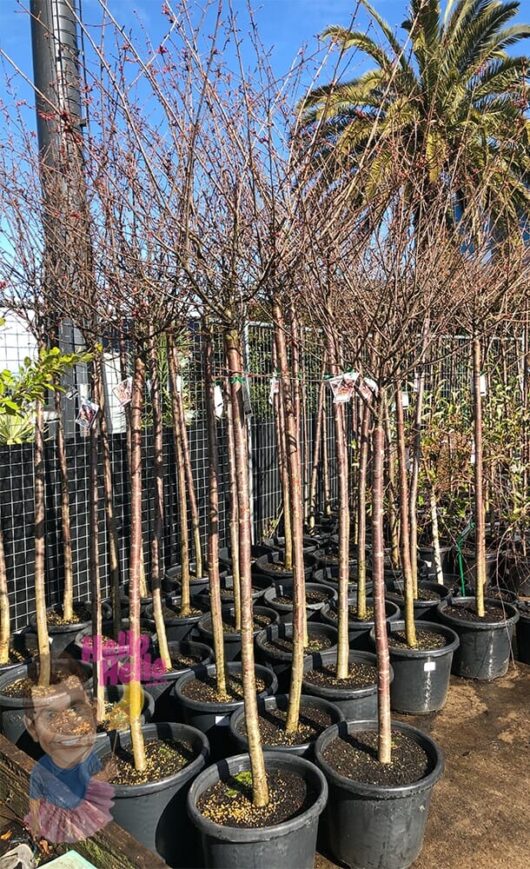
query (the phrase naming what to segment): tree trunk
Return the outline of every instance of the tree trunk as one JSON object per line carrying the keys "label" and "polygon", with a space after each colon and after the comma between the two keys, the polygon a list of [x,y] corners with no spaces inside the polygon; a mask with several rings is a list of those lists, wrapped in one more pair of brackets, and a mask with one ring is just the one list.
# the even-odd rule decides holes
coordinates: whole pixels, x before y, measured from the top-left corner
{"label": "tree trunk", "polygon": [[482,399],[480,387],[481,368],[482,364],[480,339],[474,334],[472,345],[473,353],[473,386],[475,453],[474,479],[475,485],[475,526],[476,572],[475,578],[476,588],[476,609],[478,617],[485,617],[484,593],[486,580],[485,509],[483,495],[483,436],[482,413]]}
{"label": "tree trunk", "polygon": [[61,539],[63,550],[64,585],[63,592],[63,614],[64,620],[73,620],[73,563],[72,540],[70,516],[70,504],[68,470],[65,446],[63,413],[62,408],[62,394],[57,388],[54,393],[54,400],[56,416],[56,451],[59,474],[61,507]]}
{"label": "tree trunk", "polygon": [[51,666],[49,639],[47,624],[45,580],[46,530],[45,505],[44,431],[43,405],[42,401],[36,401],[35,408],[34,479],[34,514],[35,528],[34,532],[35,568],[35,596],[37,637],[39,656],[39,685],[44,687],[50,684]]}
{"label": "tree trunk", "polygon": [[129,709],[131,737],[135,768],[140,772],[146,769],[145,749],[140,720],[143,694],[141,684],[140,631],[141,599],[140,578],[142,558],[142,413],[145,384],[145,363],[139,354],[135,357],[134,366],[131,409],[131,516],[129,569],[130,629],[130,655]]}
{"label": "tree trunk", "polygon": [[434,561],[436,572],[437,582],[443,585],[443,574],[440,548],[439,529],[438,524],[437,501],[434,485],[431,485],[430,490],[430,506],[432,533],[432,539],[434,554]]}
{"label": "tree trunk", "polygon": [[[170,362],[169,370],[172,405],[173,433],[177,476],[179,525],[180,535],[181,587],[181,603],[180,616],[185,617],[190,613],[190,573],[189,540],[186,489],[186,480],[184,466],[184,457],[182,443],[182,435],[179,416],[178,391],[178,385],[176,377],[174,364]],[[176,352],[171,338],[168,338],[168,358],[171,360]]]}
{"label": "tree trunk", "polygon": [[167,640],[165,624],[163,614],[161,590],[161,567],[163,556],[164,512],[165,514],[164,493],[163,423],[161,389],[157,349],[155,340],[151,337],[149,349],[151,368],[151,400],[153,424],[153,477],[154,491],[153,495],[154,513],[154,522],[151,538],[151,581],[153,608],[153,616],[155,621],[159,654],[167,670],[172,670],[172,665]]}
{"label": "tree trunk", "polygon": [[323,495],[324,499],[323,510],[324,517],[330,517],[332,512],[331,505],[331,490],[329,470],[328,428],[327,405],[325,393],[324,395],[324,404],[322,422],[322,461],[323,483]]}
{"label": "tree trunk", "polygon": [[100,430],[102,453],[104,500],[105,514],[108,547],[109,569],[111,585],[111,594],[113,617],[113,629],[114,639],[117,640],[121,627],[121,582],[118,538],[114,508],[114,497],[112,459],[107,417],[106,412],[107,406],[102,374],[101,358],[96,358],[93,363],[99,366],[99,374],[98,381],[99,391],[94,398],[100,407]]}
{"label": "tree trunk", "polygon": [[[333,413],[335,432],[335,441],[338,483],[338,512],[339,518],[338,539],[338,602],[337,606],[338,618],[337,679],[343,679],[347,677],[349,666],[349,553],[350,522],[348,458],[346,431],[346,419],[343,403],[333,403]],[[332,374],[338,375],[337,355],[332,336],[328,336],[328,356]]]}
{"label": "tree trunk", "polygon": [[[131,479],[131,466],[132,468],[131,455],[132,446],[131,441],[131,404],[127,404],[124,409],[126,424],[126,450],[129,479]],[[120,368],[122,380],[125,380],[129,375],[126,340],[122,337],[120,340]],[[147,586],[145,576],[145,569],[143,547],[143,540],[142,538],[141,552],[140,575],[140,593],[143,598],[148,597]]]}
{"label": "tree trunk", "polygon": [[11,631],[10,620],[10,610],[7,575],[3,535],[0,518],[0,666],[9,663],[10,635]]}
{"label": "tree trunk", "polygon": [[425,358],[430,321],[426,320],[424,325],[423,342],[415,410],[414,431],[414,443],[412,457],[412,465],[409,497],[410,545],[411,566],[413,590],[414,597],[418,597],[418,576],[417,557],[418,543],[417,520],[417,503],[419,476],[421,464],[422,434],[422,421],[425,380]]}
{"label": "tree trunk", "polygon": [[323,370],[318,392],[316,428],[315,434],[309,492],[309,527],[314,529],[315,523],[315,516],[317,508],[317,493],[319,460],[322,452],[322,434],[324,411],[326,384],[324,380],[324,376],[326,365],[325,356],[324,359]]}
{"label": "tree trunk", "polygon": [[[98,466],[99,456],[98,417],[89,429],[89,573],[92,615],[92,634],[99,639],[95,644],[93,660],[93,680],[96,705],[96,721],[101,722],[104,716],[104,685],[102,667],[102,620],[99,551],[99,481]],[[91,365],[91,394],[93,399],[100,396],[99,370],[95,359]]]}
{"label": "tree trunk", "polygon": [[278,457],[278,464],[282,493],[282,497],[284,524],[284,563],[286,570],[292,570],[293,564],[292,511],[290,500],[289,474],[287,460],[287,454],[288,450],[286,437],[285,401],[284,394],[285,386],[280,377],[279,393],[274,398],[276,412],[275,417],[275,427]]}
{"label": "tree trunk", "polygon": [[414,593],[412,579],[410,548],[410,534],[408,520],[408,490],[404,422],[402,402],[401,384],[397,383],[395,394],[397,443],[398,460],[400,531],[400,547],[404,586],[406,638],[409,648],[416,648],[417,644],[414,616]]}
{"label": "tree trunk", "polygon": [[241,627],[241,606],[240,583],[239,552],[239,515],[237,491],[237,478],[235,460],[233,409],[230,392],[230,384],[228,384],[227,405],[227,429],[229,484],[229,510],[230,544],[234,597],[235,628],[238,632]]}
{"label": "tree trunk", "polygon": [[251,537],[247,445],[242,398],[242,380],[243,376],[242,355],[240,338],[236,330],[227,330],[225,336],[232,402],[234,430],[235,462],[237,481],[239,517],[239,543],[242,623],[241,628],[241,647],[243,687],[246,731],[248,742],[252,776],[253,802],[256,807],[263,807],[269,803],[269,794],[263,752],[260,740],[256,688],[253,637],[253,610],[251,576]]}
{"label": "tree trunk", "polygon": [[384,430],[382,420],[382,402],[380,397],[377,416],[373,431],[372,451],[373,459],[372,505],[372,544],[375,621],[375,634],[378,676],[378,758],[381,763],[391,763],[391,724],[390,701],[390,669],[386,620],[384,570],[384,541],[383,520],[384,498]]}
{"label": "tree trunk", "polygon": [[389,499],[388,497],[391,552],[391,563],[393,568],[397,570],[400,564],[399,545],[399,525],[398,514],[396,508],[396,494],[397,490],[396,479],[396,472],[395,451],[392,436],[388,407],[385,403],[384,411],[387,449],[388,451],[388,465]]}
{"label": "tree trunk", "polygon": [[289,499],[291,511],[291,520],[293,563],[293,652],[289,698],[289,704],[286,725],[286,732],[295,732],[299,726],[300,702],[302,687],[305,634],[305,585],[303,539],[303,521],[304,517],[302,491],[299,430],[297,414],[297,402],[295,395],[296,389],[291,390],[285,333],[285,323],[279,301],[274,299],[273,304],[274,337],[280,377],[280,391],[283,405],[287,451],[286,455],[289,484]]}
{"label": "tree trunk", "polygon": [[[198,578],[204,576],[203,565],[202,546],[200,534],[200,522],[189,446],[182,392],[182,389],[175,389],[175,395],[177,412],[180,431],[180,439],[184,465],[186,484],[186,491],[191,522],[195,560],[195,574]],[[168,343],[168,355],[169,365],[172,369],[171,375],[173,382],[177,385],[180,372],[180,364],[178,350],[172,337]]]}
{"label": "tree trunk", "polygon": [[213,375],[213,345],[211,331],[205,321],[204,328],[204,362],[208,444],[209,472],[209,522],[207,547],[211,618],[216,667],[216,675],[217,691],[220,698],[227,696],[226,685],[223,626],[219,566],[219,473],[217,423],[215,413],[215,393]]}
{"label": "tree trunk", "polygon": [[370,410],[366,404],[362,412],[362,418],[360,434],[358,483],[357,506],[357,611],[359,619],[366,619],[366,611],[366,494],[369,448]]}

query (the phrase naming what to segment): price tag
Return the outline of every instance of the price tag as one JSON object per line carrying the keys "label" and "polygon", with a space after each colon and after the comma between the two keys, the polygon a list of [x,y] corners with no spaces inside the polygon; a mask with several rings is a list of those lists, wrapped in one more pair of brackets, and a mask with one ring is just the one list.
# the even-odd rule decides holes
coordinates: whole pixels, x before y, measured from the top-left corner
{"label": "price tag", "polygon": [[427,672],[431,672],[435,670],[436,668],[436,662],[434,661],[429,661],[424,664],[424,671]]}

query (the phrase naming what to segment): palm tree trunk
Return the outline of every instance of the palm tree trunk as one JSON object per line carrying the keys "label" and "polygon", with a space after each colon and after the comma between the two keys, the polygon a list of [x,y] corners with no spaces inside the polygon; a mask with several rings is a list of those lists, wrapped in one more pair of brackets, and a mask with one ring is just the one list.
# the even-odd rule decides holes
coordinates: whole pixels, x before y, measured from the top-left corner
{"label": "palm tree trunk", "polygon": [[181,588],[181,606],[180,613],[185,618],[190,612],[190,573],[189,540],[186,489],[186,481],[179,414],[178,399],[177,400],[178,385],[174,366],[171,361],[174,351],[172,340],[168,337],[168,345],[169,371],[172,405],[173,432],[177,475],[179,524],[180,536]]}
{"label": "palm tree trunk", "polygon": [[121,583],[118,536],[114,508],[114,495],[111,448],[107,417],[107,406],[102,374],[101,358],[96,357],[93,363],[99,366],[99,375],[98,379],[99,391],[94,400],[100,405],[100,432],[102,452],[104,503],[108,548],[109,568],[111,587],[111,594],[113,617],[113,629],[114,639],[117,640],[121,627]]}
{"label": "palm tree trunk", "polygon": [[357,506],[357,613],[360,619],[366,619],[366,494],[369,448],[369,433],[371,413],[368,404],[363,407],[360,437],[358,483]]}
{"label": "palm tree trunk", "polygon": [[[333,413],[335,432],[335,442],[338,482],[338,508],[339,522],[338,535],[339,539],[338,546],[338,631],[337,664],[336,670],[338,679],[346,679],[349,668],[349,562],[350,524],[348,454],[346,434],[346,419],[343,403],[333,403]],[[332,374],[336,376],[338,372],[337,355],[332,336],[328,336],[328,355]]]}
{"label": "palm tree trunk", "polygon": [[10,617],[10,611],[7,574],[5,555],[3,532],[0,519],[0,665],[8,664],[9,660],[10,636],[11,632]]}
{"label": "palm tree trunk", "polygon": [[45,582],[46,531],[45,500],[44,434],[43,403],[39,399],[35,405],[34,481],[34,515],[35,529],[34,533],[35,567],[35,595],[37,638],[39,657],[39,686],[49,686],[51,671],[50,649],[47,622]]}
{"label": "palm tree trunk", "polygon": [[235,458],[233,411],[230,393],[230,386],[228,383],[227,408],[227,432],[228,454],[229,486],[229,510],[230,544],[234,597],[235,629],[239,631],[241,627],[241,606],[240,583],[239,552],[239,513],[237,493],[237,479]]}
{"label": "palm tree trunk", "polygon": [[[219,559],[219,471],[217,425],[214,408],[215,396],[213,373],[213,345],[211,332],[205,320],[204,327],[204,362],[208,444],[209,472],[209,522],[207,547],[208,551],[208,566],[211,618],[216,667],[216,685],[219,698],[226,697],[226,684],[222,608],[220,588]],[[235,630],[241,630],[239,625]]]}
{"label": "palm tree trunk", "polygon": [[235,463],[237,480],[239,519],[239,542],[241,597],[241,649],[243,689],[246,727],[252,776],[253,804],[259,808],[269,803],[269,794],[263,752],[260,740],[257,703],[253,638],[253,610],[251,576],[251,549],[250,498],[248,472],[246,433],[242,400],[242,384],[243,372],[241,343],[239,335],[235,329],[228,329],[225,334],[225,340],[230,381],[234,428]]}
{"label": "palm tree trunk", "polygon": [[146,769],[145,749],[140,719],[142,704],[140,645],[140,628],[141,600],[140,577],[142,557],[142,413],[145,384],[145,364],[139,353],[135,358],[133,379],[131,409],[131,521],[129,570],[130,626],[130,647],[131,651],[129,693],[130,706],[129,710],[131,738],[135,768],[140,772]]}
{"label": "palm tree trunk", "polygon": [[417,645],[414,617],[414,593],[412,579],[410,548],[410,535],[408,519],[408,489],[404,422],[401,386],[398,382],[395,393],[397,445],[398,459],[400,530],[400,548],[404,585],[406,639],[409,647],[414,649]]}
{"label": "palm tree trunk", "polygon": [[[98,419],[92,423],[89,432],[89,572],[92,614],[92,634],[99,639],[95,645],[93,663],[93,679],[96,704],[96,721],[101,722],[104,716],[104,685],[102,667],[102,619],[99,553],[99,477],[98,470],[99,454]],[[99,397],[100,393],[99,369],[95,360],[91,363],[91,394],[93,398]]]}
{"label": "palm tree trunk", "polygon": [[300,701],[302,688],[304,649],[305,643],[305,584],[303,542],[303,504],[301,478],[300,443],[297,410],[298,404],[290,384],[284,317],[278,300],[273,300],[274,337],[280,377],[280,390],[283,404],[287,450],[286,456],[289,482],[289,499],[291,511],[291,519],[293,562],[293,651],[288,710],[286,724],[286,732],[295,732],[299,726]]}
{"label": "palm tree trunk", "polygon": [[153,614],[156,627],[159,654],[167,670],[171,670],[172,666],[167,640],[165,624],[163,615],[161,591],[161,567],[163,555],[162,551],[164,527],[164,473],[162,401],[157,349],[155,339],[151,337],[149,349],[151,368],[151,400],[153,423],[153,443],[154,523],[151,538],[151,581],[153,608]]}
{"label": "palm tree trunk", "polygon": [[323,380],[326,367],[326,361],[324,356],[323,370],[318,392],[317,412],[316,425],[310,481],[309,492],[309,527],[314,529],[315,523],[315,516],[317,508],[317,496],[318,474],[319,461],[322,450],[322,434],[324,411],[324,404],[326,385],[324,378]]}
{"label": "palm tree trunk", "polygon": [[475,496],[475,524],[476,574],[475,578],[476,592],[476,609],[478,617],[484,617],[485,613],[484,594],[486,579],[485,509],[483,494],[483,482],[484,478],[483,457],[482,399],[480,385],[481,368],[482,364],[480,339],[475,334],[472,341],[473,359],[473,384],[474,420],[475,454],[474,480]]}
{"label": "palm tree trunk", "polygon": [[64,583],[63,596],[63,616],[65,620],[73,620],[73,558],[70,513],[70,505],[68,469],[65,445],[63,412],[62,405],[62,394],[58,388],[54,393],[54,400],[56,416],[56,452],[59,472],[61,507],[61,539],[63,550]]}

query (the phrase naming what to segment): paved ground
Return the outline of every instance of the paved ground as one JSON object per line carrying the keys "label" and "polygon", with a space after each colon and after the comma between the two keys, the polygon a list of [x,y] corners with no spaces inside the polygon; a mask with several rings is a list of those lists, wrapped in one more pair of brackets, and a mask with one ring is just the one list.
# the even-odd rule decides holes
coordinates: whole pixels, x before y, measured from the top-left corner
{"label": "paved ground", "polygon": [[[448,701],[444,710],[436,715],[415,718],[404,716],[399,717],[431,734],[444,750],[446,765],[445,774],[434,790],[423,851],[413,869],[530,869],[530,667],[519,664],[505,678],[491,683],[478,683],[452,677]],[[319,855],[314,869],[332,869],[337,865]]]}

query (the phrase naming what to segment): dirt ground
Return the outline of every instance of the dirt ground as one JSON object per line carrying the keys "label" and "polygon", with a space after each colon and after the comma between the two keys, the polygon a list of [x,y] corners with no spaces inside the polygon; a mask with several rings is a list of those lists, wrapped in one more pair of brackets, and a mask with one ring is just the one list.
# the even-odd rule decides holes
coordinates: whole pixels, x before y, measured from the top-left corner
{"label": "dirt ground", "polygon": [[[445,773],[434,789],[422,854],[414,864],[415,869],[530,869],[530,667],[518,663],[505,678],[491,683],[479,683],[452,677],[448,701],[442,712],[427,717],[395,716],[430,733],[443,749],[445,757]],[[314,869],[334,869],[335,864],[319,854]]]}

